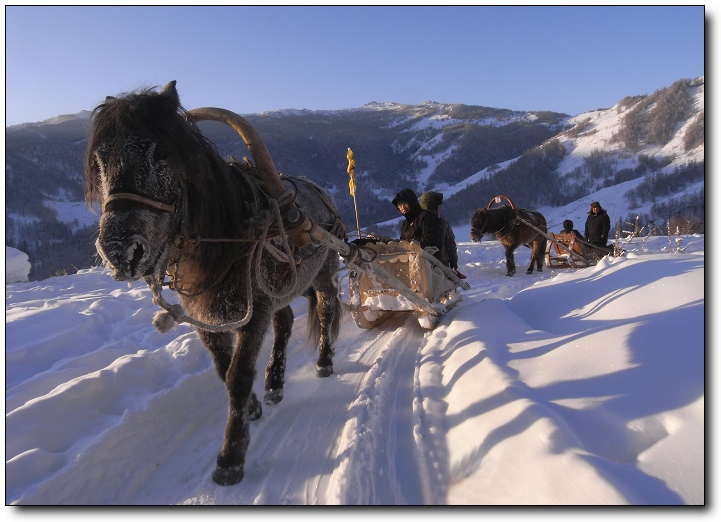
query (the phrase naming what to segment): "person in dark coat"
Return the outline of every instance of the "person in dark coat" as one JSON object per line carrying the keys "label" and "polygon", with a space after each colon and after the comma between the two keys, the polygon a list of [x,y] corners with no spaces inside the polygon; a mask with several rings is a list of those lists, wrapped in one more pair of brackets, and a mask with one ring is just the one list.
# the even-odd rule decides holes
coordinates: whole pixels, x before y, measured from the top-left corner
{"label": "person in dark coat", "polygon": [[439,218],[436,214],[423,209],[420,204],[416,195],[411,189],[405,188],[398,192],[392,201],[393,205],[404,215],[405,219],[402,223],[401,228],[401,239],[409,241],[414,240],[418,241],[423,248],[431,247],[435,247],[439,250],[433,255],[438,259],[445,264],[447,264],[442,252],[441,231],[441,224]]}
{"label": "person in dark coat", "polygon": [[599,202],[593,202],[585,225],[584,240],[604,249],[607,250],[608,235],[610,230],[610,219],[606,211],[601,206]]}
{"label": "person in dark coat", "polygon": [[[578,230],[574,229],[574,224],[572,220],[565,220],[563,223],[563,230],[559,235],[564,236],[570,241],[571,237],[574,237],[579,240],[584,241],[584,237],[580,233]],[[594,254],[594,248],[582,242],[575,244],[580,251],[580,252],[584,257],[589,258]]]}
{"label": "person in dark coat", "polygon": [[584,240],[584,236],[581,235],[579,231],[574,229],[574,224],[572,220],[564,220],[563,224],[564,230],[563,228],[563,233],[570,234],[572,234],[578,239]]}
{"label": "person in dark coat", "polygon": [[420,204],[423,209],[435,213],[439,218],[441,226],[441,242],[443,246],[442,252],[448,263],[447,265],[457,274],[459,278],[464,279],[467,277],[458,271],[458,256],[455,235],[450,224],[446,218],[441,215],[440,211],[443,200],[443,193],[432,191],[427,191],[422,194],[420,200]]}

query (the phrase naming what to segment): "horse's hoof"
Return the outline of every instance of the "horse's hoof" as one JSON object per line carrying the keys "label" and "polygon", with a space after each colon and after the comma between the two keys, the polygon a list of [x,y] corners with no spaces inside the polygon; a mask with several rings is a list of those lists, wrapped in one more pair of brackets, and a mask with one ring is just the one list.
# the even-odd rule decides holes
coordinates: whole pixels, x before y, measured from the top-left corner
{"label": "horse's hoof", "polygon": [[268,405],[272,405],[277,404],[283,399],[283,388],[271,390],[265,393],[264,398],[264,403]]}
{"label": "horse's hoof", "polygon": [[320,366],[316,365],[317,371],[317,376],[322,378],[323,377],[327,377],[333,374],[333,367],[331,363],[330,365]]}
{"label": "horse's hoof", "polygon": [[506,275],[509,277],[512,277],[513,276],[515,272],[508,272]]}
{"label": "horse's hoof", "polygon": [[248,418],[252,421],[256,420],[262,416],[262,406],[260,402],[254,394],[252,394],[249,400],[250,402],[248,409]]}
{"label": "horse's hoof", "polygon": [[527,274],[529,274],[529,275],[533,273],[533,272],[532,268],[531,270],[529,270],[528,269]]}
{"label": "horse's hoof", "polygon": [[244,475],[244,467],[241,463],[240,465],[227,468],[217,467],[212,476],[213,481],[217,484],[223,486],[228,486],[236,484],[240,482]]}

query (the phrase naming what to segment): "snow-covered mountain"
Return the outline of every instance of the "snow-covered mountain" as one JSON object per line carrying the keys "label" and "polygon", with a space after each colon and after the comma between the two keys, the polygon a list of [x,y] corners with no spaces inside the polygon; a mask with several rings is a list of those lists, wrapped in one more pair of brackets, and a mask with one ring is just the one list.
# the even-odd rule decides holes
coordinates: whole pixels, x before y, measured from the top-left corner
{"label": "snow-covered mountain", "polygon": [[[599,200],[609,212],[616,230],[639,215],[642,227],[663,229],[674,216],[688,225],[686,232],[703,232],[704,184],[704,76],[691,80],[681,80],[650,95],[626,97],[612,107],[572,116],[540,111],[526,112],[427,101],[417,106],[372,102],[362,107],[337,111],[308,111],[284,110],[246,116],[261,133],[280,171],[313,179],[331,191],[346,223],[355,224],[354,203],[347,190],[346,151],[350,145],[356,157],[357,202],[362,228],[392,236],[397,234],[397,212],[388,202],[400,188],[409,187],[417,191],[438,190],[445,194],[443,213],[455,225],[467,224],[473,208],[486,205],[496,194],[508,195],[516,204],[583,222],[591,201]],[[28,253],[32,265],[31,280],[94,265],[93,242],[98,215],[87,210],[83,202],[82,167],[88,112],[38,123],[6,128],[6,244]],[[204,129],[224,155],[245,156],[232,129],[210,122]],[[548,222],[552,229],[560,227],[560,222]]]}
{"label": "snow-covered mountain", "polygon": [[[565,154],[555,167],[559,183],[585,194],[563,205],[541,205],[535,208],[547,216],[550,230],[560,230],[564,219],[570,219],[582,229],[592,201],[600,201],[611,217],[615,229],[620,233],[632,224],[636,215],[642,218],[639,224],[647,230],[654,227],[658,233],[667,233],[670,219],[673,230],[679,222],[672,219],[687,211],[687,222],[703,215],[704,189],[704,77],[690,82],[688,91],[689,101],[683,118],[676,122],[667,139],[660,143],[645,139],[635,150],[630,150],[621,138],[630,118],[643,119],[643,126],[649,126],[658,112],[668,90],[660,90],[651,97],[628,97],[608,109],[598,109],[567,118],[562,123],[568,129],[552,137],[539,148],[556,141],[563,146]],[[518,157],[483,169],[455,184],[439,183],[422,185],[422,190],[438,190],[444,193],[444,209],[454,205],[454,196],[471,193],[478,206],[485,206],[496,193],[486,192],[486,200],[475,196],[480,183],[486,181],[485,186],[491,185],[493,176],[501,176],[519,163]],[[654,193],[653,180],[674,179],[674,189]],[[628,193],[648,184],[652,184],[647,199],[626,197]],[[384,230],[396,228],[401,218],[396,217],[381,224]],[[662,216],[654,209],[666,203],[668,212]],[[424,171],[432,173],[438,164],[430,164]],[[700,168],[686,170],[689,165],[700,165]]]}
{"label": "snow-covered mountain", "polygon": [[[571,178],[593,155],[603,155],[607,163],[613,164],[613,173],[637,168],[642,158],[670,158],[667,164],[653,171],[653,175],[671,175],[676,170],[693,163],[704,164],[704,139],[694,146],[688,146],[690,134],[701,124],[701,136],[703,136],[704,94],[703,77],[696,80],[691,88],[691,106],[686,118],[678,122],[670,138],[664,143],[644,143],[638,150],[630,152],[618,138],[626,117],[645,100],[640,100],[633,103],[622,101],[610,108],[581,114],[568,119],[573,128],[559,135],[558,139],[568,152],[558,169],[562,178]],[[705,181],[703,176],[686,184],[680,184],[678,190],[660,197],[634,204],[626,198],[608,197],[610,187],[599,182],[588,196],[564,206],[563,215],[577,222],[584,222],[592,200],[604,201],[604,207],[619,218],[640,215],[652,216],[652,206],[660,202],[690,198],[704,190]],[[646,181],[645,176],[624,182],[624,191],[630,191]],[[612,193],[619,192],[617,186]]]}

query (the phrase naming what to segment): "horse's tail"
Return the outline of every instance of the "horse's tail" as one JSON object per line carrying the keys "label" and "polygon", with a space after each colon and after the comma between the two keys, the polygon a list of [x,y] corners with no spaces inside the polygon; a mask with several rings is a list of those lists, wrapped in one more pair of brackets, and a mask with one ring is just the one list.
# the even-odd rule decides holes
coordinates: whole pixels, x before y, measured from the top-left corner
{"label": "horse's tail", "polygon": [[538,214],[539,214],[541,226],[539,228],[545,232],[546,233],[548,233],[547,222],[547,221],[544,215],[539,212]]}
{"label": "horse's tail", "polygon": [[320,318],[317,309],[318,300],[315,289],[312,287],[306,291],[308,299],[307,330],[309,340],[313,342],[314,345],[318,345],[320,338]]}
{"label": "horse's tail", "polygon": [[537,250],[533,254],[537,261],[539,267],[543,264],[548,240],[547,238],[548,230],[547,225],[547,221],[544,215],[539,212],[536,212],[537,217],[539,222],[538,227],[543,233],[537,235],[538,246]]}
{"label": "horse's tail", "polygon": [[[308,321],[307,328],[309,341],[310,339],[317,347],[321,338],[321,323],[319,311],[319,304],[318,295],[314,288],[312,287],[307,290],[305,295],[308,297]],[[342,313],[342,305],[341,300],[337,295],[329,296],[323,298],[331,302],[324,302],[322,306],[324,310],[324,314],[329,315],[331,319],[329,327],[329,333],[332,341],[338,338],[340,327],[340,321]]]}

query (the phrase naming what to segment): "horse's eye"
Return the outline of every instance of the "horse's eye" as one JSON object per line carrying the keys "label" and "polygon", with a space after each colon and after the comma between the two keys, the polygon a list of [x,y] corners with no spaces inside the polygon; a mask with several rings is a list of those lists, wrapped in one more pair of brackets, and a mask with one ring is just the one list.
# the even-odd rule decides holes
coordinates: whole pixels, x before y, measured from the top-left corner
{"label": "horse's eye", "polygon": [[104,170],[105,164],[105,163],[98,152],[96,151],[93,156],[94,163],[97,169],[101,172]]}
{"label": "horse's eye", "polygon": [[166,150],[161,147],[158,147],[156,143],[151,143],[149,150],[149,157],[153,163],[164,162],[168,162],[170,155]]}

